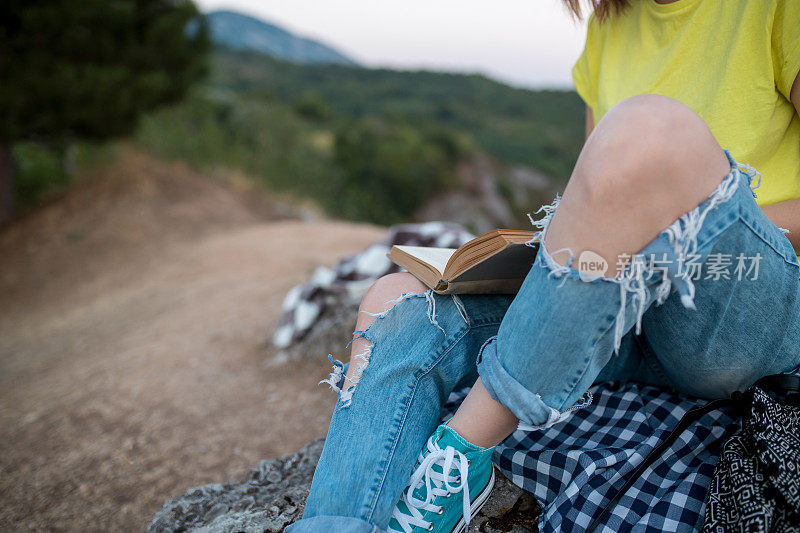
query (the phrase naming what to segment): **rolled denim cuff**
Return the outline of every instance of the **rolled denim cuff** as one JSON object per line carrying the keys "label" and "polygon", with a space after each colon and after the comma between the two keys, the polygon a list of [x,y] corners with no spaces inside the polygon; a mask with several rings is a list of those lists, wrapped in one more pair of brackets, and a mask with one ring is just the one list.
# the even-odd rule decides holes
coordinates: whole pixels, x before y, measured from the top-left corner
{"label": "rolled denim cuff", "polygon": [[316,517],[305,518],[288,526],[284,531],[287,533],[316,533],[323,531],[342,533],[383,533],[378,527],[365,521],[353,517],[335,516],[314,516]]}
{"label": "rolled denim cuff", "polygon": [[497,335],[486,340],[479,352],[477,363],[477,368],[483,384],[493,399],[503,405],[514,413],[523,425],[532,428],[545,429],[564,419],[564,415],[556,409],[546,405],[539,394],[528,390],[521,383],[511,376],[501,363],[497,351]]}

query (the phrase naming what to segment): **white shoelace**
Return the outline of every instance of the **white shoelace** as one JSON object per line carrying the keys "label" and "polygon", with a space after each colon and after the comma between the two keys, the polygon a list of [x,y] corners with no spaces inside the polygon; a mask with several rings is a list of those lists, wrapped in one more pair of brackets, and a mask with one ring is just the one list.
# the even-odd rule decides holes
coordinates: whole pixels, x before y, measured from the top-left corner
{"label": "white shoelace", "polygon": [[[421,527],[429,531],[432,529],[432,523],[423,519],[422,510],[442,514],[443,507],[431,504],[435,498],[441,496],[449,497],[450,494],[463,492],[463,514],[467,528],[471,519],[471,504],[468,483],[468,472],[469,462],[463,453],[450,446],[444,449],[440,448],[437,443],[430,439],[427,444],[427,453],[421,453],[418,460],[420,464],[413,473],[407,490],[403,493],[402,498],[411,514],[406,516],[396,505],[392,515],[401,527],[403,533],[411,533],[414,527]],[[424,500],[416,498],[413,493],[415,489],[421,487],[424,483],[426,490],[426,496]],[[458,468],[458,476],[453,476],[449,474],[453,468]],[[434,464],[442,468],[441,473],[433,469]]]}

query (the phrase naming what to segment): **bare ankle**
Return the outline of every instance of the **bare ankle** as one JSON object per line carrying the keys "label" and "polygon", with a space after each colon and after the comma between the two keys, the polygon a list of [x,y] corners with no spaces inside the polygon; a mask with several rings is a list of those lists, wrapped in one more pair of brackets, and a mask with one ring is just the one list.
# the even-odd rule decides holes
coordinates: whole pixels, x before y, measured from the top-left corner
{"label": "bare ankle", "polygon": [[497,445],[510,435],[516,428],[519,421],[515,415],[503,405],[497,402],[491,397],[479,378],[466,398],[455,414],[446,424],[468,442],[474,445],[487,448]]}

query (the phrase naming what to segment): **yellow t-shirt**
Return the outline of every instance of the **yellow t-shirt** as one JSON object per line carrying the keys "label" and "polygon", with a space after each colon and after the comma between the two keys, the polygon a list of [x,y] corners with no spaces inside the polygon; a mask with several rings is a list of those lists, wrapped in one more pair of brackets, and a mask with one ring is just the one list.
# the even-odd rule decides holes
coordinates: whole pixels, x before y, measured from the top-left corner
{"label": "yellow t-shirt", "polygon": [[791,88],[800,68],[800,0],[682,0],[662,5],[653,0],[632,0],[630,8],[600,24],[594,16],[590,16],[585,49],[572,70],[576,90],[591,109],[596,123],[613,105],[630,96],[647,93],[666,95],[683,102],[705,120],[722,147],[729,149],[737,161],[750,164],[762,173],[762,185],[757,191],[759,204],[764,205],[800,197],[800,118],[789,99]]}

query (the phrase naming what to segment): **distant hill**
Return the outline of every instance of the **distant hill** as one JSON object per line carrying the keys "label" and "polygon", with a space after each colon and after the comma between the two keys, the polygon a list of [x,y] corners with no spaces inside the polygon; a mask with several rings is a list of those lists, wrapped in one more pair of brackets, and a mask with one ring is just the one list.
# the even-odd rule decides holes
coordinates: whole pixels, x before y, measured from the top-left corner
{"label": "distant hill", "polygon": [[[508,204],[510,214],[519,216],[523,228],[528,224],[525,213],[536,209],[543,201],[521,192],[535,171],[513,169],[521,165],[537,171],[557,190],[567,181],[584,139],[584,106],[575,91],[529,90],[510,87],[478,75],[363,68],[337,64],[302,64],[277,59],[266,54],[218,47],[212,52],[210,75],[183,104],[144,117],[136,137],[138,145],[161,157],[183,160],[200,169],[232,168],[257,178],[271,190],[288,192],[315,202],[333,217],[386,224],[412,220],[431,198],[456,193],[467,199],[487,197],[491,205]],[[504,216],[499,219],[495,208],[490,222],[502,228]],[[479,210],[462,203],[455,207],[474,215]],[[496,188],[481,196],[485,184]],[[484,222],[476,221],[473,227],[477,230]]]}
{"label": "distant hill", "polygon": [[234,49],[264,53],[273,57],[297,63],[358,65],[355,61],[336,50],[317,41],[297,36],[277,26],[247,15],[231,11],[212,11],[206,15],[208,21],[213,43]]}
{"label": "distant hill", "polygon": [[277,102],[295,106],[312,96],[339,118],[387,117],[421,126],[441,126],[467,134],[483,149],[503,163],[527,165],[542,171],[558,181],[567,180],[584,140],[585,106],[575,91],[551,90],[532,90],[512,87],[480,75],[347,67],[340,65],[301,65],[269,58],[257,53],[216,50],[213,55],[211,75],[206,83],[217,90],[217,94],[235,93],[248,99]]}

